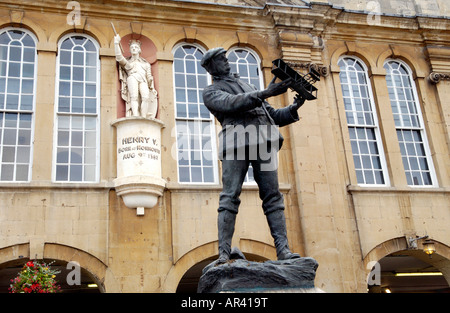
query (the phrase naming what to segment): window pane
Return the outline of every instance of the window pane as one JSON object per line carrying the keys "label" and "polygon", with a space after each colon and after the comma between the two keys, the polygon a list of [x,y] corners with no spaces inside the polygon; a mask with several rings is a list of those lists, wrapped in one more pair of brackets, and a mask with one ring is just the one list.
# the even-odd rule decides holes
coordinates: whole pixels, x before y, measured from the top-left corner
{"label": "window pane", "polygon": [[83,97],[84,93],[84,84],[82,83],[81,83],[76,82],[72,83],[72,96],[79,97]]}
{"label": "window pane", "polygon": [[24,163],[28,164],[30,161],[30,147],[18,147],[17,150],[17,160],[15,160],[19,163]]}
{"label": "window pane", "polygon": [[69,136],[70,132],[66,131],[61,131],[59,132],[58,133],[58,146],[69,146]]}
{"label": "window pane", "polygon": [[16,166],[16,176],[15,180],[18,181],[26,181],[28,180],[28,176],[29,166],[27,165],[20,164]]}
{"label": "window pane", "polygon": [[86,117],[84,120],[85,126],[85,130],[96,130],[96,127],[97,121],[95,117]]}
{"label": "window pane", "polygon": [[96,144],[96,132],[88,131],[90,132],[85,132],[85,145],[86,147],[95,148]]}
{"label": "window pane", "polygon": [[376,171],[374,172],[375,176],[375,183],[378,184],[385,184],[382,171]]}
{"label": "window pane", "polygon": [[85,149],[84,153],[85,153],[84,157],[85,159],[85,163],[90,164],[95,164],[96,162],[96,150],[94,149]]}
{"label": "window pane", "polygon": [[8,76],[11,77],[20,77],[20,75],[21,63],[14,62],[10,62],[9,65]]}
{"label": "window pane", "polygon": [[13,181],[14,179],[14,165],[8,164],[3,164],[1,167],[1,174],[0,179],[3,181]]}
{"label": "window pane", "polygon": [[[97,62],[98,56],[97,58],[97,53],[86,53],[86,65],[89,66],[93,66],[95,67]],[[95,51],[95,47],[94,47],[92,51]],[[92,46],[94,46],[93,43]]]}
{"label": "window pane", "polygon": [[200,167],[191,167],[192,181],[192,182],[196,182],[198,183],[202,182],[202,168]]}
{"label": "window pane", "polygon": [[71,148],[70,155],[70,162],[73,164],[80,164],[83,162],[83,158],[82,153],[83,149],[81,148]]}
{"label": "window pane", "polygon": [[84,171],[84,180],[87,181],[94,181],[96,180],[95,176],[95,172],[96,170],[95,166],[90,165],[86,165]]}
{"label": "window pane", "polygon": [[31,111],[33,108],[33,95],[22,95],[21,97],[21,101],[20,110],[29,111]]}
{"label": "window pane", "polygon": [[88,67],[90,68],[86,68],[86,78],[85,76],[86,81],[93,82],[97,81],[96,80],[96,73],[97,69],[96,68]]}
{"label": "window pane", "polygon": [[62,81],[60,81],[59,86],[59,95],[62,96],[70,96],[70,83]]}
{"label": "window pane", "polygon": [[59,57],[60,55],[60,64],[65,64],[70,65],[72,63],[71,60],[71,52],[69,51],[61,51]]}
{"label": "window pane", "polygon": [[19,129],[18,138],[18,145],[30,145],[31,143],[31,130],[27,129]]}
{"label": "window pane", "polygon": [[191,182],[189,170],[189,167],[179,167],[179,181],[182,182]]}
{"label": "window pane", "polygon": [[35,57],[36,53],[36,52],[34,48],[24,48],[24,50],[23,61],[28,62],[34,62]]}
{"label": "window pane", "polygon": [[33,93],[33,86],[34,82],[33,80],[25,79],[23,80],[22,81],[22,93],[26,93],[30,94]]}
{"label": "window pane", "polygon": [[70,181],[74,182],[81,181],[82,181],[82,175],[83,167],[80,165],[71,165],[70,168]]}
{"label": "window pane", "polygon": [[57,155],[57,163],[68,163],[69,161],[69,149],[67,148],[58,148]]}
{"label": "window pane", "polygon": [[82,52],[77,51],[73,51],[72,57],[72,61],[74,65],[84,65],[84,53]]}
{"label": "window pane", "polygon": [[14,162],[15,156],[15,147],[3,147],[2,156],[2,162]]}
{"label": "window pane", "polygon": [[95,98],[85,98],[84,101],[84,105],[85,113],[96,113],[97,111],[97,99]]}
{"label": "window pane", "polygon": [[59,97],[59,106],[58,108],[59,112],[70,112],[70,98],[66,97]]}
{"label": "window pane", "polygon": [[83,133],[81,132],[76,131],[72,131],[71,144],[73,146],[82,146],[83,142]]}
{"label": "window pane", "polygon": [[[17,46],[10,46],[9,53],[9,57],[11,61],[21,61],[22,55],[22,48]],[[13,43],[14,45],[14,42]]]}
{"label": "window pane", "polygon": [[82,81],[84,80],[84,68],[82,67],[73,67],[72,74],[73,72],[73,76],[72,78],[73,80]]}
{"label": "window pane", "polygon": [[3,144],[6,145],[11,145],[15,146],[17,143],[17,129],[6,129],[2,132],[4,133],[4,137]]}
{"label": "window pane", "polygon": [[6,109],[9,110],[17,110],[19,107],[19,96],[17,95],[7,95],[6,104]]}
{"label": "window pane", "polygon": [[75,113],[83,113],[83,108],[84,104],[83,103],[83,98],[81,97],[73,97],[72,100],[72,112]]}
{"label": "window pane", "polygon": [[18,114],[16,113],[6,113],[4,119],[4,126],[9,128],[13,128],[17,127],[18,119]]}
{"label": "window pane", "polygon": [[96,97],[96,85],[94,84],[86,84],[85,95],[88,97]]}
{"label": "window pane", "polygon": [[9,78],[7,81],[7,92],[10,93],[14,93],[16,94],[20,92],[20,79],[13,78]]}
{"label": "window pane", "polygon": [[213,167],[205,167],[203,170],[203,180],[204,182],[213,183],[214,181],[214,171]]}

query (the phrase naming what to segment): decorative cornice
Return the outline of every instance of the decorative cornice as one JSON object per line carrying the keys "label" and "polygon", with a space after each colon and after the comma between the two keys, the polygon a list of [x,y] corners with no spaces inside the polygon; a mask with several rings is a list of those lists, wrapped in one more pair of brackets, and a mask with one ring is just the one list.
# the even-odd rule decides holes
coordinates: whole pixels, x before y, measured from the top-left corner
{"label": "decorative cornice", "polygon": [[314,63],[308,63],[288,62],[287,60],[286,64],[295,69],[297,69],[308,70],[313,69],[319,73],[322,77],[326,77],[329,75],[329,71],[328,67],[319,65]]}
{"label": "decorative cornice", "polygon": [[435,84],[439,83],[442,80],[450,80],[450,73],[443,73],[431,72],[428,77],[431,82]]}

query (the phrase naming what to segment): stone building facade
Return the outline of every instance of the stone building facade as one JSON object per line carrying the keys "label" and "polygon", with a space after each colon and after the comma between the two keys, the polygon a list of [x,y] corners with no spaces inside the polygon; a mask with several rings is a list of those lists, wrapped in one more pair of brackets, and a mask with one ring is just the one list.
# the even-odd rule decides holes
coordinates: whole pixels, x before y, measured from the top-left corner
{"label": "stone building facade", "polygon": [[[388,1],[303,1],[299,0],[255,1],[222,0],[216,1],[35,1],[21,0],[0,2],[0,167],[0,275],[29,259],[57,260],[61,264],[76,261],[102,292],[176,292],[196,279],[202,266],[217,256],[217,203],[221,188],[216,136],[221,128],[202,105],[201,90],[211,80],[199,65],[200,56],[212,47],[224,47],[233,66],[241,76],[263,89],[271,80],[272,59],[282,58],[301,73],[315,67],[321,75],[317,100],[307,102],[299,111],[301,121],[281,129],[286,142],[279,154],[279,184],[285,197],[288,234],[292,250],[320,262],[315,285],[327,292],[367,292],[367,277],[374,264],[387,256],[402,252],[424,260],[450,281],[450,59],[450,7],[444,0]],[[160,153],[165,189],[156,206],[138,217],[135,210],[126,207],[114,187],[118,154],[114,121],[125,116],[115,55],[111,21],[121,37],[124,49],[129,38],[142,40],[145,57],[152,65],[159,105],[157,118],[163,122]],[[251,260],[275,259],[275,250],[251,173],[241,195],[242,200],[233,243]],[[426,235],[435,243],[436,251],[432,259],[421,252],[423,240],[417,240],[418,246],[411,245],[409,240]],[[275,108],[291,104],[294,95],[291,91],[269,101]]]}

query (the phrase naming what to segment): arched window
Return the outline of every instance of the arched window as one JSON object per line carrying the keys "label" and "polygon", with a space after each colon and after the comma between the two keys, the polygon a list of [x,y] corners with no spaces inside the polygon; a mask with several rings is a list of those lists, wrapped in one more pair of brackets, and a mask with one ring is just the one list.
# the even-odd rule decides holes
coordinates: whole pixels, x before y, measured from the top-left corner
{"label": "arched window", "polygon": [[207,72],[200,64],[202,58],[204,53],[200,47],[190,44],[182,44],[174,48],[174,61],[173,65],[175,92],[175,109],[177,148],[178,178],[180,183],[217,183],[217,156],[215,140],[215,136],[214,119],[212,115],[203,103],[202,91],[210,82],[210,78]]}
{"label": "arched window", "polygon": [[237,48],[233,49],[230,49],[227,54],[232,73],[238,73],[241,79],[253,85],[259,89],[263,89],[263,78],[261,72],[260,63],[259,59],[255,53],[250,50],[242,48]]}
{"label": "arched window", "polygon": [[387,60],[384,65],[387,72],[386,79],[393,114],[403,163],[408,185],[431,185],[435,184],[436,180],[434,169],[424,128],[422,116],[417,94],[414,83],[412,79],[411,71],[407,65],[400,61],[394,60]]}
{"label": "arched window", "polygon": [[[242,48],[237,48],[231,49],[227,52],[227,55],[232,73],[239,73],[240,79],[245,81],[250,84],[254,85],[257,89],[261,90],[264,89],[263,81],[263,77],[261,73],[261,68],[259,59],[255,53],[248,49]],[[253,183],[255,182],[253,173],[253,169],[251,165],[250,165],[246,176],[244,182],[247,183]]]}
{"label": "arched window", "polygon": [[0,31],[0,165],[0,181],[31,181],[32,146],[34,129],[34,120],[33,116],[35,100],[36,65],[37,59],[35,36],[22,29],[8,28]]}
{"label": "arched window", "polygon": [[89,36],[77,34],[64,36],[60,41],[57,62],[56,105],[56,127],[54,157],[54,181],[63,182],[97,182],[99,178],[99,124],[100,74],[99,51],[98,44]]}
{"label": "arched window", "polygon": [[385,162],[383,148],[381,141],[375,107],[370,83],[364,63],[358,59],[353,57],[342,57],[337,64],[340,66],[340,80],[342,91],[349,134],[358,184],[365,185],[389,185]]}

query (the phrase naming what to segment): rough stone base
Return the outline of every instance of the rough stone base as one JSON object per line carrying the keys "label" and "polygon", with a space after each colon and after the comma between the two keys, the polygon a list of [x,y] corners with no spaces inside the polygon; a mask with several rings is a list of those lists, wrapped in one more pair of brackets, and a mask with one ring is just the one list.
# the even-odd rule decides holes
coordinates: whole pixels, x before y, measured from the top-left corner
{"label": "rough stone base", "polygon": [[307,257],[296,259],[280,261],[275,261],[255,262],[246,260],[241,252],[234,250],[231,260],[224,264],[217,265],[217,261],[212,262],[204,268],[199,282],[198,289],[198,293],[238,292],[321,292],[314,285],[315,274],[318,267],[317,261],[313,258]]}

